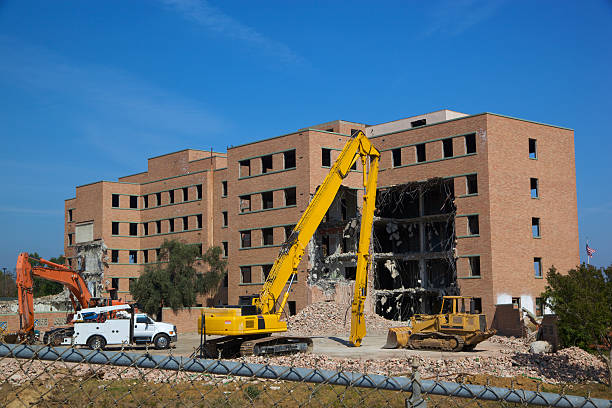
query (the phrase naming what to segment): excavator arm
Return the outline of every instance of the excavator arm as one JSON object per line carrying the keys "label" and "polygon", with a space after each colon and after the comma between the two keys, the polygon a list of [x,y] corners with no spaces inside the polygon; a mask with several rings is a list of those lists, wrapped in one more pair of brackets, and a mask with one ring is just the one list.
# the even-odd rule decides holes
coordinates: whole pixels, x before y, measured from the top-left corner
{"label": "excavator arm", "polygon": [[58,264],[42,259],[36,259],[36,261],[46,266],[32,266],[30,262],[28,253],[21,253],[18,257],[16,268],[16,281],[18,289],[18,307],[20,318],[20,327],[22,332],[31,332],[34,327],[33,290],[33,277],[37,276],[50,281],[61,283],[69,289],[71,296],[71,300],[75,309],[89,307],[92,297],[82,276],[65,265]]}
{"label": "excavator arm", "polygon": [[[345,146],[288,239],[283,246],[270,272],[259,296],[253,300],[253,304],[264,314],[276,314],[280,317],[288,297],[293,278],[308,243],[319,226],[335,197],[343,181],[349,173],[356,160],[361,160],[363,171],[363,183],[364,191],[356,276],[354,297],[352,305],[352,316],[350,342],[355,346],[359,346],[365,334],[365,324],[363,316],[363,308],[367,292],[367,272],[371,262],[369,251],[375,203],[377,179],[380,154],[367,138],[362,131],[358,131]],[[282,292],[288,281],[289,285],[281,299]]]}

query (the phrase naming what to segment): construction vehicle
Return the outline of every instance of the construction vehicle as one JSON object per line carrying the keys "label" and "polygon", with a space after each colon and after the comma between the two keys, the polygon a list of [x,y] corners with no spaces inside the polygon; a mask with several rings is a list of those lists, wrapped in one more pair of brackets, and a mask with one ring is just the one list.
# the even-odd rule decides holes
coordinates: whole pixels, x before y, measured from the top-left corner
{"label": "construction vehicle", "polygon": [[[479,343],[494,335],[496,330],[487,330],[486,315],[474,313],[474,303],[472,297],[462,296],[444,296],[440,313],[436,315],[418,314],[411,317],[410,326],[390,328],[388,333],[387,342],[382,348],[394,348],[427,349],[449,351],[471,351]],[[469,308],[466,308],[466,303],[469,303]]]}
{"label": "construction vehicle", "polygon": [[[18,310],[20,321],[20,330],[15,333],[8,333],[4,335],[4,341],[11,343],[30,343],[35,341],[34,321],[33,288],[34,276],[62,284],[68,288],[72,305],[75,312],[83,308],[124,303],[116,300],[93,298],[86,283],[80,274],[67,266],[54,263],[44,259],[31,258],[37,263],[32,266],[28,253],[19,253],[16,269],[16,282],[18,290]],[[42,341],[46,344],[59,345],[64,337],[71,336],[73,328],[70,326],[53,329],[44,333]]]}
{"label": "construction vehicle", "polygon": [[147,315],[143,313],[136,313],[133,305],[124,304],[119,305],[89,308],[82,309],[75,314],[74,325],[74,331],[72,335],[63,339],[61,345],[85,345],[92,349],[103,349],[108,345],[117,345],[126,346],[138,344],[153,344],[156,349],[164,349],[169,347],[172,342],[177,342],[177,335],[176,326],[168,323],[154,321]]}
{"label": "construction vehicle", "polygon": [[355,131],[343,149],[290,235],[281,248],[278,256],[267,277],[259,296],[253,298],[251,305],[204,308],[198,320],[198,330],[201,335],[219,335],[224,336],[208,341],[204,339],[200,348],[200,354],[211,356],[256,355],[308,351],[312,348],[312,339],[305,337],[272,336],[287,331],[287,322],[281,319],[298,267],[309,241],[320,224],[333,201],[342,183],[357,160],[361,160],[363,168],[363,184],[364,190],[354,296],[351,308],[352,312],[350,342],[354,346],[359,346],[366,332],[363,311],[367,290],[367,273],[371,262],[369,251],[375,203],[378,170],[380,154],[367,138],[362,131]]}

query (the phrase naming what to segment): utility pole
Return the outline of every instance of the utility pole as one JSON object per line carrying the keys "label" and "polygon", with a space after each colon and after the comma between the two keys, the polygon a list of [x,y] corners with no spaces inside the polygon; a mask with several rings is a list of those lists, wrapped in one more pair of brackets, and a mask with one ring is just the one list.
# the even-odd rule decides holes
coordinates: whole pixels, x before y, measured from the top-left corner
{"label": "utility pole", "polygon": [[7,275],[6,271],[7,269],[8,268],[4,267],[1,269],[3,270],[4,286],[3,293],[4,291],[4,297],[8,297]]}

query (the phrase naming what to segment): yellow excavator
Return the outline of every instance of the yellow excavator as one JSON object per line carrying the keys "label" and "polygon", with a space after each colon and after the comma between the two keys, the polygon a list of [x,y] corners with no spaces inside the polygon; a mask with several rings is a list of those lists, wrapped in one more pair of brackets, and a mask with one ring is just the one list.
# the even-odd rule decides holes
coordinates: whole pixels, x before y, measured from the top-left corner
{"label": "yellow excavator", "polygon": [[411,317],[410,326],[390,328],[388,333],[387,342],[382,348],[396,348],[425,349],[449,351],[472,351],[476,345],[494,335],[497,331],[487,329],[486,315],[474,313],[473,298],[465,296],[443,296],[440,314],[435,315],[417,314]]}
{"label": "yellow excavator", "polygon": [[[375,205],[377,180],[380,154],[361,130],[354,132],[345,146],[290,235],[283,245],[259,295],[253,299],[251,305],[204,308],[198,320],[198,332],[204,337],[200,349],[200,354],[210,356],[261,355],[312,350],[312,339],[305,337],[293,337],[272,335],[287,331],[287,322],[281,319],[300,262],[303,256],[307,245],[326,214],[344,180],[357,160],[361,160],[363,171],[363,186],[364,190],[354,296],[352,304],[351,330],[349,340],[352,345],[358,347],[366,333],[363,309],[367,293],[367,275],[371,262],[369,251]],[[219,335],[223,337],[207,340],[205,335]]]}

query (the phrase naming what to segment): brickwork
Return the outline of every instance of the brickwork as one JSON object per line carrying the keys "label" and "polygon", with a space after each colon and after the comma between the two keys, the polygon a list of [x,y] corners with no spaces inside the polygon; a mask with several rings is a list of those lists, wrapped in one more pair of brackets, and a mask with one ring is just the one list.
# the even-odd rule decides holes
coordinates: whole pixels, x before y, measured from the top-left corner
{"label": "brickwork", "polygon": [[[206,247],[227,243],[229,267],[228,285],[214,298],[202,299],[201,304],[237,303],[240,296],[259,293],[263,283],[262,266],[273,263],[285,238],[285,227],[296,224],[316,190],[330,170],[323,158],[323,149],[328,149],[332,164],[354,129],[368,130],[365,124],[333,121],[285,135],[230,148],[226,154],[194,150],[185,150],[149,159],[148,171],[120,178],[118,182],[105,181],[77,187],[76,197],[66,201],[65,247],[67,256],[73,256],[68,237],[80,223],[94,221],[94,239],[103,239],[111,251],[119,251],[117,262],[110,263],[104,279],[119,278],[118,297],[129,300],[129,278],[137,277],[145,268],[143,251],[147,251],[147,263],[156,262],[156,251],[166,238],[175,238]],[[456,225],[456,249],[458,281],[462,294],[481,298],[484,310],[491,321],[496,303],[509,303],[514,298],[521,298],[524,306],[534,309],[535,299],[543,289],[545,280],[534,276],[533,258],[541,259],[543,276],[552,264],[563,272],[579,263],[573,131],[567,129],[490,114],[479,114],[378,135],[370,139],[381,152],[379,187],[389,186],[440,177],[453,180],[457,212]],[[323,296],[305,282],[309,260],[305,256],[298,268],[298,279],[289,298],[299,309]],[[348,187],[361,189],[361,170],[359,162],[357,171],[351,172],[343,184]],[[532,238],[530,225],[533,217],[541,219],[541,238]],[[471,235],[468,230],[468,216],[478,216],[479,232]],[[480,276],[472,276],[469,258],[480,257]],[[529,159],[529,138],[537,140],[537,159]],[[538,198],[530,197],[530,178],[538,178]],[[251,267],[250,282],[242,282],[241,267]],[[286,203],[287,189],[295,189],[295,203]],[[477,191],[468,191],[468,178],[475,178]],[[250,234],[250,247],[241,242],[241,233]],[[401,150],[401,163],[393,163],[393,152]],[[130,223],[137,223],[137,236],[130,235]],[[425,144],[425,158],[416,156],[421,144]],[[272,231],[271,241],[264,242],[264,229]],[[138,209],[130,209],[131,196],[136,196]],[[113,208],[113,194],[119,194],[119,208]],[[113,222],[118,222],[119,234],[113,234]],[[136,263],[130,258],[130,251],[137,251]],[[170,230],[169,218],[175,220],[174,231]],[[187,217],[187,231],[183,230],[183,217]],[[187,193],[187,200],[183,200],[183,188]]]}

